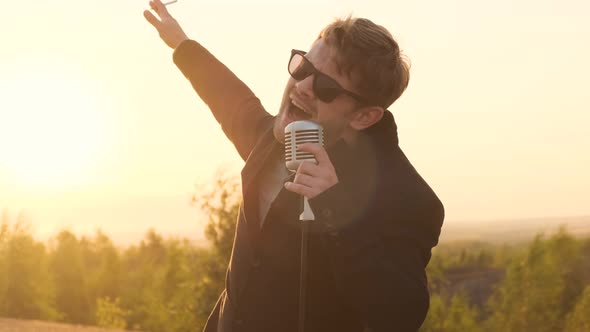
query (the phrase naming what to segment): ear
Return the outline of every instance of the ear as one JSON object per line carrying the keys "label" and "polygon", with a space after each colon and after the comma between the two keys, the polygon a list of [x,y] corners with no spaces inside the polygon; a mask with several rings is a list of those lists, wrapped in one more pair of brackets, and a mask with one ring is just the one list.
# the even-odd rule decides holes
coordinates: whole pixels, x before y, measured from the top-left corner
{"label": "ear", "polygon": [[351,128],[355,130],[360,131],[365,129],[380,121],[383,116],[384,112],[384,108],[377,106],[370,106],[368,107],[364,107],[360,109],[353,113],[353,117],[349,123]]}

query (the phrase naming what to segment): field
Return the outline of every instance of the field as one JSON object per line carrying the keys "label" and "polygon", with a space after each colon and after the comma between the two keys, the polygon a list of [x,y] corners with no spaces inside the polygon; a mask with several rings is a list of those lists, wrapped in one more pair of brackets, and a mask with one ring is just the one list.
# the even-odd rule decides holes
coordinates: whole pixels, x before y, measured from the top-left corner
{"label": "field", "polygon": [[124,330],[105,329],[101,328],[76,325],[72,325],[48,322],[29,320],[23,320],[0,318],[0,332],[123,332]]}
{"label": "field", "polygon": [[540,233],[553,234],[562,226],[566,228],[568,232],[575,236],[584,237],[590,236],[590,216],[582,216],[578,217],[540,218],[506,220],[470,221],[445,222],[440,239],[440,243],[451,243],[457,241],[480,241],[497,244],[517,243],[527,242],[531,240]]}

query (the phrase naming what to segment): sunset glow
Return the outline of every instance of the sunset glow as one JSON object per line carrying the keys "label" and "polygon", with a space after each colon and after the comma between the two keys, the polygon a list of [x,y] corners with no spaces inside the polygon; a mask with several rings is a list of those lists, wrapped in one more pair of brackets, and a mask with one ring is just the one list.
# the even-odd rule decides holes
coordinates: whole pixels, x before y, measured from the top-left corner
{"label": "sunset glow", "polygon": [[55,71],[39,72],[22,74],[12,80],[10,85],[3,87],[0,102],[0,161],[3,166],[3,170],[11,173],[11,178],[17,185],[39,189],[71,187],[88,180],[92,175],[93,166],[104,157],[105,149],[109,139],[105,119],[106,110],[101,109],[101,100],[94,95],[90,85],[79,77],[70,76],[66,73]]}
{"label": "sunset glow", "polygon": [[[369,18],[390,30],[413,65],[408,90],[391,108],[398,124],[401,148],[446,205],[446,225],[466,221],[590,215],[590,170],[589,100],[587,91],[590,84],[589,1],[496,1],[406,2],[329,0],[305,1],[303,7],[284,1],[227,1],[180,1],[167,7],[190,37],[202,43],[252,89],[269,112],[275,115],[288,77],[286,66],[291,48],[307,50],[319,31],[335,17],[351,15]],[[202,234],[196,209],[188,203],[197,183],[212,181],[218,168],[227,168],[237,175],[243,163],[202,101],[172,62],[172,50],[166,47],[141,13],[149,7],[148,1],[119,2],[41,1],[9,1],[0,28],[3,32],[0,59],[0,213],[7,209],[12,216],[24,210],[45,239],[64,227],[88,230],[101,228],[117,239],[141,236],[148,227],[175,234]]]}

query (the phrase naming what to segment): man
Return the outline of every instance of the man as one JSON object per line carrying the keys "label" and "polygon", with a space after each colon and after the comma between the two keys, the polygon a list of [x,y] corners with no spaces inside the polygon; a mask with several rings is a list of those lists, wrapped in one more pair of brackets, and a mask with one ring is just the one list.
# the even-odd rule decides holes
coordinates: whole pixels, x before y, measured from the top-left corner
{"label": "man", "polygon": [[[299,227],[300,195],[307,196],[316,217],[310,239],[305,331],[416,331],[422,323],[428,310],[429,299],[425,269],[439,236],[444,214],[441,202],[411,165],[398,146],[396,127],[393,117],[387,109],[404,91],[409,80],[408,66],[401,56],[398,46],[387,30],[365,19],[350,18],[336,21],[324,29],[309,51],[292,51],[289,61],[289,78],[278,115],[272,116],[264,110],[260,102],[245,84],[196,41],[190,40],[159,0],[151,0],[150,6],[160,18],[145,10],[144,16],[155,27],[166,44],[174,49],[173,60],[209,108],[246,163],[242,172],[243,201],[240,210],[232,255],[226,279],[226,286],[207,322],[205,332],[297,331],[298,313],[301,232]],[[303,163],[291,177],[284,165],[284,127],[291,122],[304,119],[319,123],[324,127],[326,148],[313,144],[303,145],[299,150],[313,153],[319,163]]]}

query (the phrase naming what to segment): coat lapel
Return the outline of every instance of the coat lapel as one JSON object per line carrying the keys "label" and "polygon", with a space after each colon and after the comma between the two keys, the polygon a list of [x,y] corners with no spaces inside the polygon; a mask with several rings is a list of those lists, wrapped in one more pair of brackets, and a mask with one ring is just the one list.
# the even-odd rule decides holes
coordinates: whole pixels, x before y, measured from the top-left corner
{"label": "coat lapel", "polygon": [[271,126],[262,137],[251,152],[241,173],[242,183],[242,193],[245,217],[250,229],[259,229],[260,227],[258,200],[258,181],[255,181],[264,167],[275,154],[281,152],[283,147],[274,137]]}

